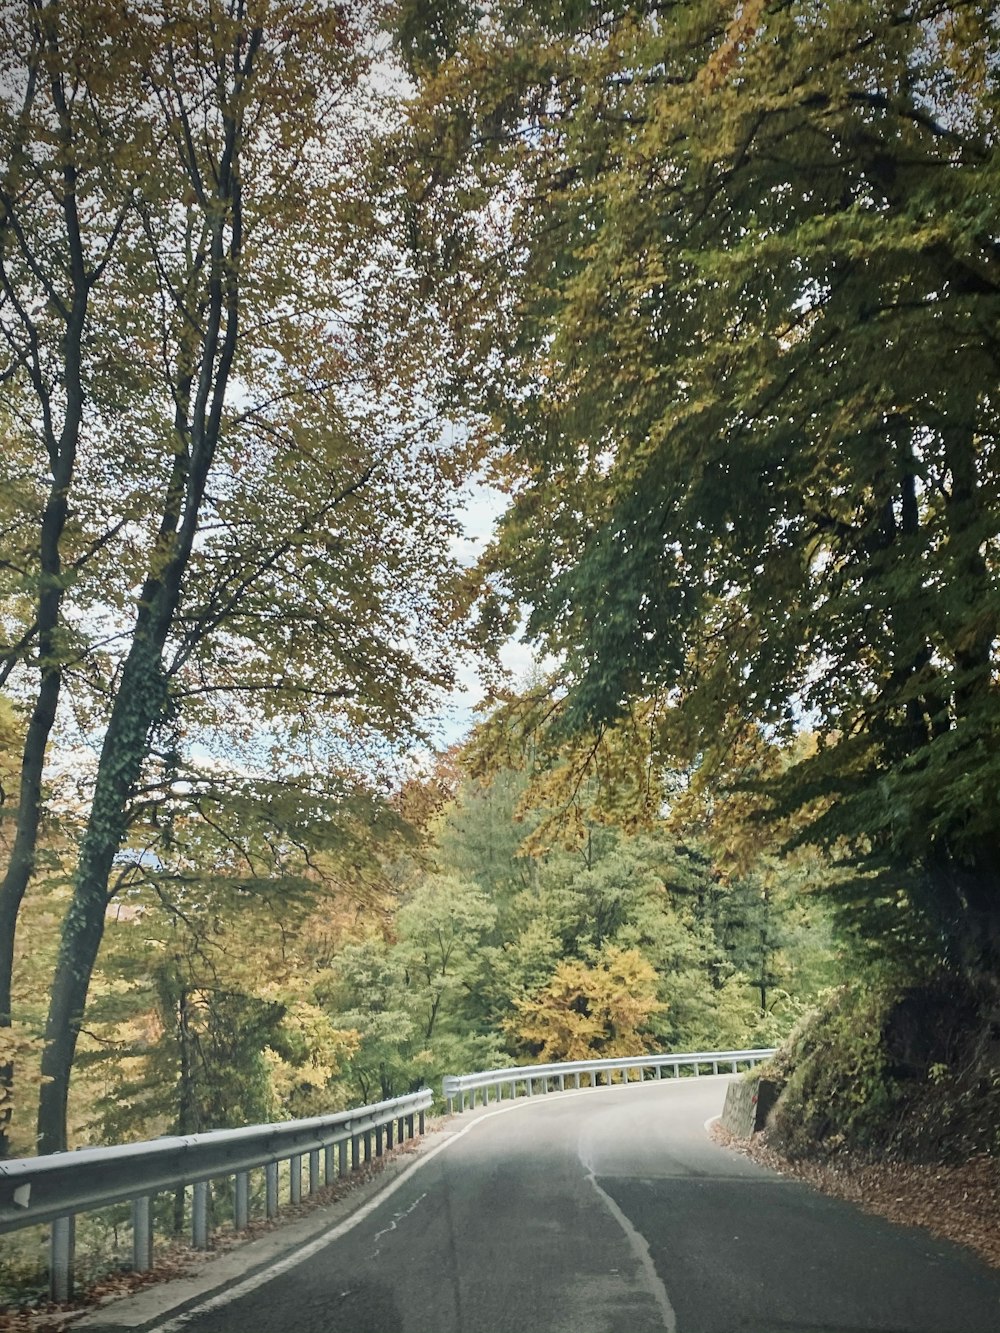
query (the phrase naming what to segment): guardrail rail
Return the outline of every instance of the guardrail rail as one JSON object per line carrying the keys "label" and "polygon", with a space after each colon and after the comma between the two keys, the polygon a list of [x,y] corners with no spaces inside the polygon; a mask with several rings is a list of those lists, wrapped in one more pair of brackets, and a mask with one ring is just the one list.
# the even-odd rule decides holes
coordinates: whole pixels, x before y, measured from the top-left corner
{"label": "guardrail rail", "polygon": [[325,1116],[189,1135],[38,1157],[0,1161],[0,1235],[40,1223],[51,1223],[49,1267],[51,1299],[62,1303],[72,1296],[76,1215],[117,1203],[132,1201],[133,1242],[132,1267],[143,1272],[153,1266],[152,1198],[161,1193],[192,1186],[191,1235],[194,1248],[209,1248],[209,1181],[223,1177],[234,1177],[234,1227],[246,1231],[250,1220],[249,1172],[260,1167],[264,1172],[265,1215],[270,1219],[278,1215],[279,1162],[289,1162],[289,1203],[302,1201],[302,1158],[308,1158],[308,1191],[311,1195],[338,1175],[356,1170],[396,1142],[425,1132],[425,1116],[434,1099],[427,1088],[409,1095]]}
{"label": "guardrail rail", "polygon": [[664,1069],[669,1070],[672,1078],[681,1077],[681,1069],[691,1070],[694,1076],[699,1076],[704,1068],[718,1075],[721,1065],[728,1065],[731,1073],[754,1067],[774,1054],[775,1048],[736,1051],[651,1054],[623,1057],[520,1066],[456,1076],[444,1076],[443,1093],[449,1112],[453,1112],[457,1100],[461,1111],[475,1107],[477,1093],[481,1093],[483,1105],[489,1103],[491,1090],[496,1093],[496,1100],[502,1100],[505,1087],[511,1098],[547,1093],[551,1082],[559,1092],[566,1088],[566,1080],[572,1077],[575,1090],[582,1087],[581,1079],[586,1076],[590,1087],[600,1086],[600,1077],[604,1076],[606,1087],[612,1083],[616,1074],[622,1083],[644,1082],[648,1070],[656,1080],[662,1079]]}

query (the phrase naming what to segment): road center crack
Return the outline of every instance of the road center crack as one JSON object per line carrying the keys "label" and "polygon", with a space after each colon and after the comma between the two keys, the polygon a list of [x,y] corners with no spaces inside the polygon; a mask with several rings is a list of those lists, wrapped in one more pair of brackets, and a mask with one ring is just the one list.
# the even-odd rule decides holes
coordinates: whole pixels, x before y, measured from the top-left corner
{"label": "road center crack", "polygon": [[644,1273],[647,1289],[661,1312],[665,1333],[677,1333],[676,1315],[663,1282],[655,1266],[646,1239],[634,1226],[613,1198],[606,1192],[598,1181],[592,1163],[587,1160],[580,1145],[578,1150],[579,1158],[587,1173],[587,1178],[597,1193],[605,1207],[621,1228],[631,1249]]}

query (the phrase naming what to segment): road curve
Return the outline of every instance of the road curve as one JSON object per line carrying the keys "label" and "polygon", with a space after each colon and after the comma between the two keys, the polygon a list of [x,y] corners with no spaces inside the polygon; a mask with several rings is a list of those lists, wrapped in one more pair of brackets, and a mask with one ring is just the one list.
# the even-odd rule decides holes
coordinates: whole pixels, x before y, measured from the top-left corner
{"label": "road curve", "polygon": [[996,1333],[1000,1326],[1000,1276],[958,1247],[866,1215],[716,1146],[706,1137],[705,1120],[721,1111],[725,1077],[552,1095],[451,1120],[448,1136],[355,1215],[281,1263],[233,1285],[202,1305],[144,1327],[161,1333],[447,1333],[831,1333]]}

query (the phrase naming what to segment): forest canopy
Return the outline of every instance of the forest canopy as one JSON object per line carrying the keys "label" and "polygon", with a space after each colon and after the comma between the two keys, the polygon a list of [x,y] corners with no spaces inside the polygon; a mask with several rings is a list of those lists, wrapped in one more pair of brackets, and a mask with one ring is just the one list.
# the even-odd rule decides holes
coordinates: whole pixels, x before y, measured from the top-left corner
{"label": "forest canopy", "polygon": [[[1000,202],[997,136],[1000,23],[985,0],[691,0],[684,4],[322,0],[25,0],[0,14],[0,1037],[0,1153],[302,1115],[393,1095],[463,1070],[526,1061],[777,1043],[820,1004],[850,1045],[852,1009],[835,988],[854,972],[900,987],[942,972],[995,1014],[1000,963],[1000,718],[997,711]],[[492,688],[469,735],[435,751],[430,719],[472,647]],[[479,563],[462,567],[460,500],[480,480],[502,492],[504,512]],[[544,670],[500,686],[495,657],[522,620]]]}
{"label": "forest canopy", "polygon": [[853,857],[869,888],[855,896],[873,934],[891,932],[893,917],[936,958],[987,985],[1000,961],[997,663],[998,199],[998,25],[992,4],[920,0],[905,7],[868,0],[697,3],[451,6],[432,28],[419,21],[424,7],[404,3],[400,40],[421,91],[413,112],[414,196],[428,275],[462,270],[449,328],[456,345],[454,393],[469,405],[511,500],[488,560],[484,624],[529,607],[528,637],[556,659],[566,725],[584,733],[651,705],[661,718],[662,760],[695,767],[708,783],[740,777],[731,755],[810,730],[817,742],[768,787],[765,803],[777,819],[798,812],[797,837]]}

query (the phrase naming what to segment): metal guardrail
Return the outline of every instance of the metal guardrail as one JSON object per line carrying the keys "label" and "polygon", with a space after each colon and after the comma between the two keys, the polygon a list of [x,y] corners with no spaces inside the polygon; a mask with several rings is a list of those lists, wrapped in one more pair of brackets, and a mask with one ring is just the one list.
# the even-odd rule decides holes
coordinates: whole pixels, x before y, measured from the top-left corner
{"label": "metal guardrail", "polygon": [[606,1087],[611,1084],[616,1073],[623,1084],[645,1081],[646,1071],[652,1071],[653,1079],[662,1080],[664,1069],[670,1070],[670,1077],[679,1078],[681,1069],[690,1069],[696,1077],[706,1068],[718,1075],[722,1064],[730,1067],[728,1072],[737,1073],[740,1066],[750,1068],[775,1054],[774,1048],[735,1051],[653,1054],[513,1067],[457,1076],[444,1076],[443,1093],[449,1112],[455,1111],[455,1101],[460,1101],[460,1110],[466,1110],[471,1096],[471,1106],[475,1107],[477,1093],[481,1093],[483,1105],[490,1103],[490,1091],[495,1091],[497,1101],[502,1100],[505,1087],[513,1099],[520,1095],[533,1096],[538,1090],[547,1094],[551,1082],[560,1091],[565,1089],[567,1078],[573,1078],[573,1088],[580,1089],[582,1076],[587,1076],[590,1087],[598,1087],[603,1073]]}
{"label": "metal guardrail", "polygon": [[249,1171],[264,1168],[266,1217],[278,1215],[279,1162],[289,1161],[289,1202],[301,1202],[303,1157],[308,1157],[310,1195],[333,1179],[359,1167],[399,1141],[425,1131],[425,1115],[434,1098],[427,1088],[406,1096],[321,1117],[160,1139],[118,1146],[91,1148],[69,1153],[0,1162],[0,1235],[40,1223],[51,1223],[50,1254],[50,1288],[53,1300],[66,1301],[72,1293],[76,1215],[125,1201],[133,1202],[133,1268],[144,1271],[152,1267],[153,1238],[151,1201],[158,1194],[192,1185],[192,1244],[197,1248],[209,1248],[209,1181],[231,1175],[235,1182],[234,1223],[237,1230],[248,1229],[250,1208]]}

